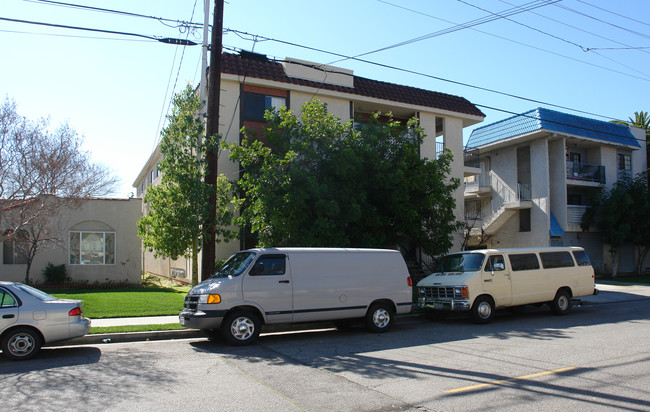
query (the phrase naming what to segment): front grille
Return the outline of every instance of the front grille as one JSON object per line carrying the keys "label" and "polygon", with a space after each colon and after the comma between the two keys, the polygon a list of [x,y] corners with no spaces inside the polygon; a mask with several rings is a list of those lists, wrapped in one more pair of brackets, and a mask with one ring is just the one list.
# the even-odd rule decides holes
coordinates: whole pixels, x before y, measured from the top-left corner
{"label": "front grille", "polygon": [[[452,299],[450,298],[461,299],[462,295],[460,288],[456,287],[419,287],[419,295],[420,297],[436,299],[445,298]],[[456,290],[460,293],[454,293],[454,289],[458,289]]]}
{"label": "front grille", "polygon": [[199,297],[198,295],[188,295],[185,297],[184,304],[184,309],[194,311],[198,310],[197,309]]}

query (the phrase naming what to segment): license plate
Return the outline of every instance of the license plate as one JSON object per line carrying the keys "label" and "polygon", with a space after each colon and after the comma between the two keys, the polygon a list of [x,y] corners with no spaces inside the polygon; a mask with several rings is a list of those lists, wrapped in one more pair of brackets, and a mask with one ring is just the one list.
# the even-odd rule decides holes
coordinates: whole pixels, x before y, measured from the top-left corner
{"label": "license plate", "polygon": [[180,322],[181,326],[185,326],[186,319],[184,318],[186,317],[180,316],[179,319],[179,324]]}

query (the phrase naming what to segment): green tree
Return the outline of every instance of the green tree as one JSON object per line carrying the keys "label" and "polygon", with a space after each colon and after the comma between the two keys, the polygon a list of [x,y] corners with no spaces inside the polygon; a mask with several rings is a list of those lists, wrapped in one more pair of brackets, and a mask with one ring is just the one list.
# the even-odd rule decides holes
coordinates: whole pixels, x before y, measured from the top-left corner
{"label": "green tree", "polygon": [[453,192],[459,185],[459,179],[448,179],[452,157],[450,152],[443,153],[437,161],[420,160],[419,149],[424,137],[423,130],[414,119],[404,126],[390,117],[387,122],[381,122],[377,113],[369,121],[354,126],[352,122],[343,123],[335,116],[328,113],[325,105],[315,100],[303,106],[301,115],[297,117],[285,108],[266,114],[267,126],[260,140],[246,132],[241,144],[228,145],[233,160],[239,161],[244,170],[238,183],[242,193],[240,223],[252,231],[260,246],[304,246],[381,247],[396,248],[410,243],[420,247],[427,254],[440,255],[452,247],[452,234],[463,225],[455,221]]}
{"label": "green tree", "polygon": [[587,210],[582,218],[581,227],[585,231],[594,226],[599,230],[603,242],[609,245],[614,261],[612,272],[612,276],[616,277],[619,263],[618,250],[623,244],[633,243],[637,249],[637,260],[636,265],[637,273],[641,273],[641,267],[650,246],[650,206],[646,173],[641,173],[633,179],[623,179],[618,181],[611,190],[603,192],[598,196],[590,200]]}
{"label": "green tree", "polygon": [[[204,155],[208,149],[219,146],[220,135],[204,137],[204,126],[199,116],[201,104],[192,87],[188,85],[185,90],[175,96],[173,100],[173,111],[169,118],[169,124],[162,132],[160,147],[163,158],[158,166],[162,173],[161,184],[149,186],[144,198],[148,211],[138,222],[138,234],[143,240],[143,245],[158,256],[176,258],[184,256],[192,259],[192,284],[198,283],[198,255],[204,231],[202,225],[203,217],[207,211],[210,188],[203,181],[206,167]],[[226,229],[232,224],[233,215],[231,185],[224,176],[219,176],[217,187],[217,234],[226,242],[234,236],[233,230]]]}

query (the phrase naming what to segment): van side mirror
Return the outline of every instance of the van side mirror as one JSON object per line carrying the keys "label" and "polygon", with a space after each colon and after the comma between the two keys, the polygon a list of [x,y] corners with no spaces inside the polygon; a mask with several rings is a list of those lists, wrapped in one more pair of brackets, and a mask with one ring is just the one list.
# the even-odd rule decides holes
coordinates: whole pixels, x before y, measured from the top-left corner
{"label": "van side mirror", "polygon": [[253,276],[258,275],[263,273],[264,271],[264,263],[262,262],[256,262],[252,269],[251,268],[250,275]]}
{"label": "van side mirror", "polygon": [[493,271],[501,271],[505,270],[505,266],[504,263],[500,263],[500,262],[498,263],[494,263],[493,267]]}

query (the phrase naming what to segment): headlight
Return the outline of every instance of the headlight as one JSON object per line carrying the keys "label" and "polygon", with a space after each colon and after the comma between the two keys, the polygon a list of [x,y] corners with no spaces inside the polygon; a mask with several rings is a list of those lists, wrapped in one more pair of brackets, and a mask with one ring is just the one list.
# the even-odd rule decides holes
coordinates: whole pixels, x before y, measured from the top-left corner
{"label": "headlight", "polygon": [[420,288],[419,290],[419,294],[422,295],[426,294],[425,293],[425,288]]}
{"label": "headlight", "polygon": [[199,298],[199,303],[206,304],[213,304],[220,303],[221,299],[219,294],[201,294]]}

